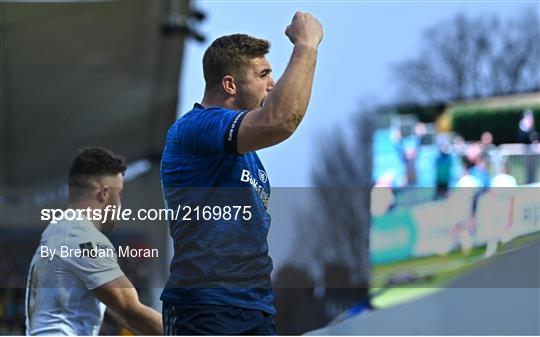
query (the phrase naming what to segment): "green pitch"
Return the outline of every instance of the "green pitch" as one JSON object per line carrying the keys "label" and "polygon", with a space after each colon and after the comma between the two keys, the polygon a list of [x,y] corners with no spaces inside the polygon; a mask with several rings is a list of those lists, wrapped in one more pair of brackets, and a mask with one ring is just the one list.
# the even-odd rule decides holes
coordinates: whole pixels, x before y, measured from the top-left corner
{"label": "green pitch", "polygon": [[[483,256],[486,247],[477,247],[466,253],[457,250],[442,256],[434,256],[417,258],[389,264],[375,266],[372,270],[371,279],[371,292],[374,296],[372,303],[376,308],[384,308],[407,302],[433,293],[444,288],[453,280],[470,270],[479,266],[487,261]],[[540,232],[517,238],[505,244],[499,246],[497,253],[491,258],[495,258],[499,254],[522,247],[527,244],[540,239]],[[394,283],[390,283],[393,279]]]}

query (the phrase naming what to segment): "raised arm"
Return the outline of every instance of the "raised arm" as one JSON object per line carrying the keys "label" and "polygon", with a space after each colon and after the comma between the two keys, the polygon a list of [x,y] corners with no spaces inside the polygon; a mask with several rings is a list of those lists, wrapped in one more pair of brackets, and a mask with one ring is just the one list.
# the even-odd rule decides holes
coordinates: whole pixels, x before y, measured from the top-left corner
{"label": "raised arm", "polygon": [[294,46],[293,52],[286,70],[269,95],[263,107],[248,112],[241,123],[239,128],[237,140],[237,148],[239,153],[246,153],[277,144],[283,141],[292,135],[305,115],[311,94],[313,80],[317,57],[317,49],[323,37],[323,28],[316,18],[307,13],[297,12],[285,32]]}

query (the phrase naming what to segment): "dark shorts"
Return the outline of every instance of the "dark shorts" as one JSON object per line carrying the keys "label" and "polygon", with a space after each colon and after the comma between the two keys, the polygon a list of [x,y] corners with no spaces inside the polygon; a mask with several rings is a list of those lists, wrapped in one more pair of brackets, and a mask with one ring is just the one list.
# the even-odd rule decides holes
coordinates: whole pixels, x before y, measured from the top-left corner
{"label": "dark shorts", "polygon": [[163,302],[163,317],[164,335],[277,335],[274,316],[263,311],[230,306],[205,304],[197,305],[182,305]]}

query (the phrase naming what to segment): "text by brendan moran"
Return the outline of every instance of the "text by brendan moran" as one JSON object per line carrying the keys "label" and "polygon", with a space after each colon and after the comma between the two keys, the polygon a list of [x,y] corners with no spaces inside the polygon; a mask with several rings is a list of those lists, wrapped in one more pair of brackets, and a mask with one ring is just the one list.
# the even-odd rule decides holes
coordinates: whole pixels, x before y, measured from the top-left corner
{"label": "text by brendan moran", "polygon": [[[58,248],[50,248],[46,246],[40,246],[40,258],[47,258],[51,261],[54,257],[67,258],[79,258],[83,257],[98,258],[114,258],[116,253],[114,249],[108,246],[104,247],[94,246],[84,244],[80,244],[80,248],[71,248],[68,246],[61,246]],[[118,257],[139,258],[159,258],[159,251],[155,248],[133,248],[129,246],[118,246]]]}

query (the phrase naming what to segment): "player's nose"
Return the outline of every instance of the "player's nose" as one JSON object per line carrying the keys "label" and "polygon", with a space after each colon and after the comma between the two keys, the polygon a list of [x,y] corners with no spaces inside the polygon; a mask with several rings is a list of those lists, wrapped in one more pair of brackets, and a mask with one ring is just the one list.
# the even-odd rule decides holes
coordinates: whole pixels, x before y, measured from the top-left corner
{"label": "player's nose", "polygon": [[272,77],[270,77],[267,85],[267,92],[268,92],[272,91],[275,85],[275,82]]}

